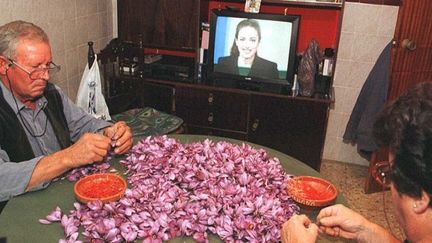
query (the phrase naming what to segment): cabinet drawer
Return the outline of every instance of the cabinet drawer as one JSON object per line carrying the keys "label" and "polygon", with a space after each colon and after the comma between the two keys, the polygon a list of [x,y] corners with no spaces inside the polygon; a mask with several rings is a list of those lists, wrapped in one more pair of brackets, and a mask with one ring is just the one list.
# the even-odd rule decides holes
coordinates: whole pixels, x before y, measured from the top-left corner
{"label": "cabinet drawer", "polygon": [[197,126],[191,125],[186,125],[186,133],[191,134],[207,135],[214,136],[225,137],[232,138],[240,140],[246,140],[247,136],[246,133],[231,131],[217,129],[206,127]]}
{"label": "cabinet drawer", "polygon": [[182,118],[187,123],[193,125],[246,132],[247,130],[247,121],[249,105],[249,95],[231,92],[216,91],[212,90],[191,88],[189,87],[177,87],[175,93],[175,97],[176,115]]}

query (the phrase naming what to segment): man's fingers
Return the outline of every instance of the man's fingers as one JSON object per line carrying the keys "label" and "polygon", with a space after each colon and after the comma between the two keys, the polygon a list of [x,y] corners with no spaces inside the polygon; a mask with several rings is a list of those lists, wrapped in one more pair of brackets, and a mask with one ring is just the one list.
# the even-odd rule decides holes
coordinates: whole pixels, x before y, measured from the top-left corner
{"label": "man's fingers", "polygon": [[120,146],[116,148],[115,148],[114,152],[115,150],[115,153],[120,154],[122,154],[128,151],[132,145],[132,142],[127,142],[125,143]]}
{"label": "man's fingers", "polygon": [[340,228],[338,227],[328,227],[320,226],[319,228],[321,232],[333,237],[339,237],[340,235]]}
{"label": "man's fingers", "polygon": [[307,227],[309,231],[316,232],[318,232],[318,226],[314,223],[310,223]]}
{"label": "man's fingers", "polygon": [[113,125],[114,131],[114,135],[113,133],[112,139],[116,140],[122,137],[124,134],[128,129],[129,128],[124,121],[119,121]]}

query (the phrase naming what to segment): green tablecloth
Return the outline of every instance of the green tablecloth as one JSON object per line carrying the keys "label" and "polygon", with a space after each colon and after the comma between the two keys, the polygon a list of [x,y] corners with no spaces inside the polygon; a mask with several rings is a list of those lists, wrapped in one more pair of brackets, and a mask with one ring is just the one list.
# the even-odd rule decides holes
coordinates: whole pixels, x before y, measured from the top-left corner
{"label": "green tablecloth", "polygon": [[[64,238],[63,231],[59,223],[55,223],[51,225],[43,225],[38,222],[39,219],[43,218],[53,210],[57,205],[61,208],[63,212],[67,212],[73,208],[73,204],[75,200],[73,193],[73,183],[66,180],[62,180],[53,183],[47,189],[28,193],[11,199],[4,209],[0,216],[0,238],[6,237],[8,243],[25,243],[29,242],[36,243],[43,243],[58,242],[58,240]],[[287,172],[296,175],[308,175],[321,177],[321,175],[310,167],[291,157],[277,151],[257,145],[251,144],[257,148],[265,148],[270,156],[277,157]],[[224,140],[233,143],[242,143],[242,141],[226,138],[195,135],[170,135],[183,143],[188,143],[198,141],[202,141],[207,138],[216,141]],[[190,238],[183,237],[172,240],[171,242],[195,242]],[[345,204],[345,199],[339,194],[336,202]],[[211,236],[210,242],[220,241],[216,236]],[[329,239],[320,238],[318,242],[330,242]],[[119,163],[110,163],[119,169]],[[308,211],[307,213],[312,216],[317,213]],[[115,161],[120,160],[117,157]]]}

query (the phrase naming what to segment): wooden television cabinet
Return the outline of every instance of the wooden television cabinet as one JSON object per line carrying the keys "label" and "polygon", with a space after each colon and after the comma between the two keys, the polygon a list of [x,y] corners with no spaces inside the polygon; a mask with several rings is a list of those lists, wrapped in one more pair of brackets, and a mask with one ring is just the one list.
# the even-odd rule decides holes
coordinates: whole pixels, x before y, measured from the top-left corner
{"label": "wooden television cabinet", "polygon": [[[229,0],[223,1],[174,0],[118,0],[119,42],[138,43],[135,47],[128,49],[128,55],[133,55],[143,66],[142,55],[152,53],[164,54],[163,58],[180,58],[182,64],[191,68],[191,75],[185,78],[175,78],[175,74],[167,72],[166,76],[154,76],[144,71],[135,73],[123,73],[118,71],[118,63],[125,57],[123,49],[108,47],[100,52],[103,65],[105,84],[104,91],[112,113],[117,113],[133,107],[148,106],[180,117],[185,120],[186,133],[215,135],[248,141],[278,150],[299,160],[319,171],[321,162],[326,132],[329,110],[333,97],[326,99],[293,96],[289,94],[248,90],[222,87],[197,80],[197,74],[200,46],[201,22],[208,21],[209,11],[214,8],[236,7],[240,9],[244,9],[244,1]],[[316,38],[322,48],[329,47],[337,50],[343,7],[343,3],[328,3],[317,1],[262,0],[261,11],[266,13],[293,14],[301,15],[300,29],[297,52],[303,52],[312,38]],[[167,34],[171,31],[177,32],[168,37]],[[149,12],[147,16],[143,16],[144,11]],[[154,39],[151,35],[157,35]]]}

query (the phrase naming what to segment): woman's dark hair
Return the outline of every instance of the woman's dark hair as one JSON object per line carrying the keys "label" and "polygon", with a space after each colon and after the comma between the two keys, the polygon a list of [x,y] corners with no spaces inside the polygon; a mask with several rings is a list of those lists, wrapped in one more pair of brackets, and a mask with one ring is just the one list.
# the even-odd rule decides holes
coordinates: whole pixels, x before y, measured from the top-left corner
{"label": "woman's dark hair", "polygon": [[[378,144],[383,146],[387,146],[395,152],[395,159],[390,176],[398,192],[416,198],[420,198],[423,190],[432,196],[432,83],[420,83],[408,91],[393,102],[383,110],[375,122],[373,132]],[[428,206],[432,207],[432,200]]]}
{"label": "woman's dark hair", "polygon": [[236,28],[235,38],[233,42],[233,44],[231,48],[231,55],[234,56],[238,56],[239,54],[238,48],[236,44],[236,39],[237,41],[238,35],[240,30],[246,27],[251,27],[255,29],[257,31],[258,35],[258,41],[262,40],[261,39],[261,32],[259,24],[256,20],[250,19],[246,19],[239,22],[239,23]]}

